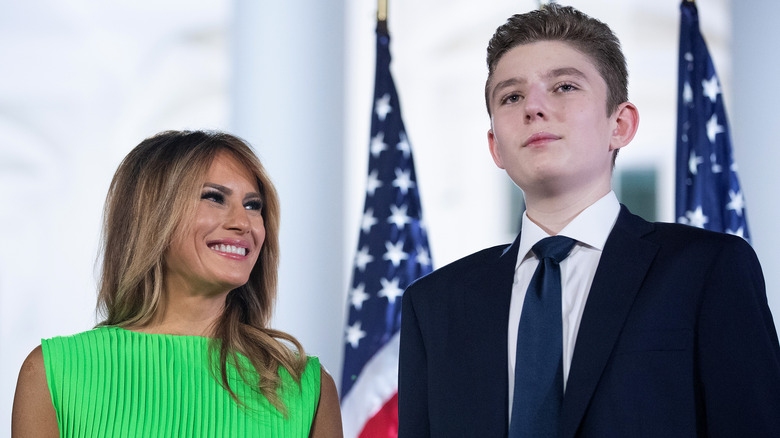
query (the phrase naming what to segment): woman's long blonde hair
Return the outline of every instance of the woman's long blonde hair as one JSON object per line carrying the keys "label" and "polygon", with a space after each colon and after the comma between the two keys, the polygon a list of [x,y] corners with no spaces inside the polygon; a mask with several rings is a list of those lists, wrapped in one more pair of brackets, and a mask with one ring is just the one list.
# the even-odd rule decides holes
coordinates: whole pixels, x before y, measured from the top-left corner
{"label": "woman's long blonde hair", "polygon": [[[165,255],[175,234],[184,232],[197,208],[205,175],[218,152],[228,152],[256,176],[263,202],[262,214],[265,228],[265,239],[258,259],[246,284],[227,293],[223,314],[216,323],[209,347],[210,352],[218,352],[218,366],[211,367],[220,375],[219,380],[237,403],[242,404],[228,382],[227,361],[237,367],[244,380],[259,386],[258,390],[278,409],[284,413],[284,406],[276,391],[282,383],[277,370],[282,366],[299,382],[306,364],[306,357],[300,343],[292,335],[268,328],[276,296],[279,253],[279,203],[277,193],[264,168],[247,143],[232,135],[219,132],[193,131],[166,131],[144,140],[125,157],[113,177],[105,204],[102,243],[102,269],[98,298],[98,310],[106,317],[98,326],[143,326],[149,323],[160,309],[163,290],[163,270]],[[251,379],[239,366],[238,353],[248,357],[260,379]],[[295,346],[297,352],[289,347],[283,340]]]}

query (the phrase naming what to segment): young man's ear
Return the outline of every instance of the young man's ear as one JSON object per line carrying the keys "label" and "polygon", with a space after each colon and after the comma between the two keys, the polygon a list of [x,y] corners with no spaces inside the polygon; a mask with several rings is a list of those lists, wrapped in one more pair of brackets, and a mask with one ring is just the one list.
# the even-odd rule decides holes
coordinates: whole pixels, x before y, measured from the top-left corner
{"label": "young man's ear", "polygon": [[624,102],[618,107],[613,116],[615,119],[613,123],[614,127],[612,133],[610,143],[610,151],[619,149],[630,143],[638,129],[639,119],[638,109],[631,102]]}
{"label": "young man's ear", "polygon": [[487,131],[488,143],[489,149],[495,163],[500,169],[505,169],[498,148],[497,148],[495,136],[491,128]]}

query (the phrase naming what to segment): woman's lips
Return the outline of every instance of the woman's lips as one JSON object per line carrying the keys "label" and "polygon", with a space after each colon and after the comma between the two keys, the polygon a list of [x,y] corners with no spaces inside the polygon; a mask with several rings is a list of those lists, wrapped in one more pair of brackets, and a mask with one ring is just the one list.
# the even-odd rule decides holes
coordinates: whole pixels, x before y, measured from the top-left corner
{"label": "woman's lips", "polygon": [[250,246],[248,242],[242,240],[232,239],[222,239],[208,242],[207,246],[212,250],[219,253],[224,256],[236,259],[244,259],[250,252],[249,248]]}

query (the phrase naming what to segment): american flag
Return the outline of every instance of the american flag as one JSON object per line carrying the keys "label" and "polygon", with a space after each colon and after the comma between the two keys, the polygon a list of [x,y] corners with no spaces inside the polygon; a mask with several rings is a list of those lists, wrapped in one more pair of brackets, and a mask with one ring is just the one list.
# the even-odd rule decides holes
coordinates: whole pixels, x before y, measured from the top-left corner
{"label": "american flag", "polygon": [[681,4],[678,98],[676,212],[678,222],[706,229],[737,235],[749,241],[750,237],[746,218],[744,197],[738,181],[721,87],[705,42],[700,32],[697,8],[693,1],[683,0]]}
{"label": "american flag", "polygon": [[410,282],[432,271],[427,236],[423,223],[411,147],[402,121],[400,105],[390,70],[389,36],[384,22],[380,22],[377,31],[376,72],[366,196],[351,287],[348,297],[349,314],[345,331],[345,352],[341,391],[341,405],[345,437],[396,437],[398,432],[397,389],[401,296]]}

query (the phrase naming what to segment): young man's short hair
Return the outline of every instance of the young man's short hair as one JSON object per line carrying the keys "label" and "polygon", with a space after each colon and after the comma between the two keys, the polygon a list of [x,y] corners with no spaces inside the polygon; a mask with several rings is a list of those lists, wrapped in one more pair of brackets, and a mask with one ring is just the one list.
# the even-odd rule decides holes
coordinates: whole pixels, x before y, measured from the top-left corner
{"label": "young man's short hair", "polygon": [[571,7],[552,3],[540,9],[523,14],[516,14],[509,18],[506,23],[498,28],[488,44],[487,51],[488,78],[486,83],[485,94],[488,114],[491,115],[489,96],[489,87],[498,62],[506,52],[517,46],[542,41],[564,41],[588,57],[593,63],[606,83],[607,93],[606,112],[610,116],[621,103],[628,101],[628,76],[626,62],[617,37],[606,24]]}

